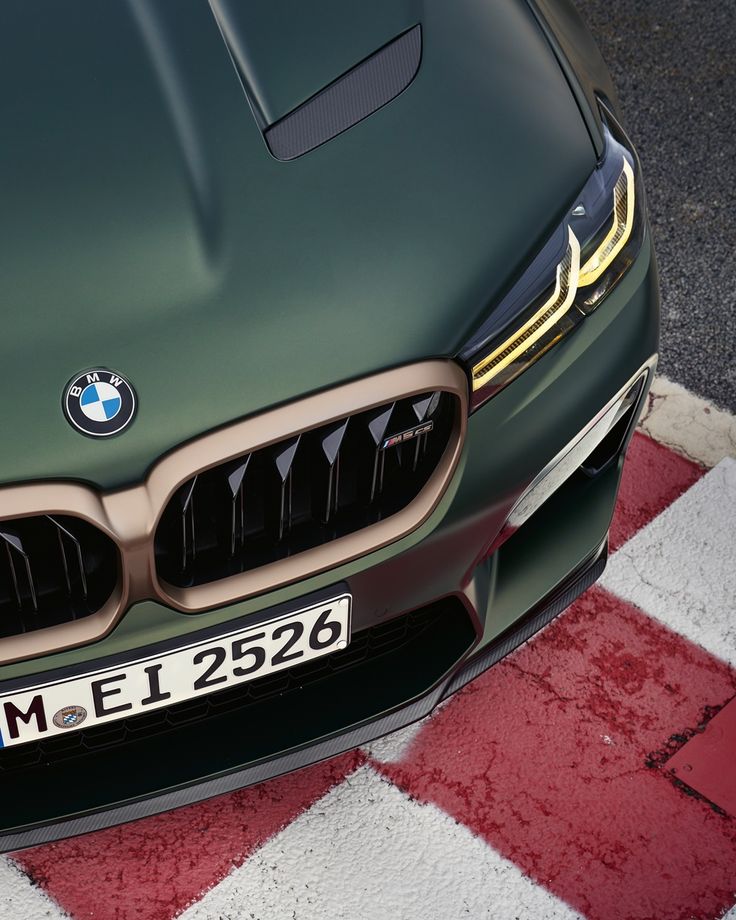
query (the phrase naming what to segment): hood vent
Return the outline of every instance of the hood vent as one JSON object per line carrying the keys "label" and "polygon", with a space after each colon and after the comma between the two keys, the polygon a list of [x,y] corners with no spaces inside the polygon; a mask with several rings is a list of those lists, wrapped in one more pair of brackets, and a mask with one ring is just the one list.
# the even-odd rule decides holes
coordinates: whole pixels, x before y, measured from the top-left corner
{"label": "hood vent", "polygon": [[292,160],[330,140],[373,113],[399,95],[412,82],[419,68],[422,47],[421,28],[418,24],[367,58],[310,99],[265,130],[265,138],[272,155],[280,160]]}

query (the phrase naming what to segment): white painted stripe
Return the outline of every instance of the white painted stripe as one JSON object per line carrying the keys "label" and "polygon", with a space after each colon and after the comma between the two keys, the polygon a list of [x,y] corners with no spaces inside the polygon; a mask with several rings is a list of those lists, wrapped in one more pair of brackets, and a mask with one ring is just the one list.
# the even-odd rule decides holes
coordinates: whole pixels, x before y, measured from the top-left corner
{"label": "white painted stripe", "polygon": [[736,461],[727,457],[631,539],[613,555],[601,580],[602,586],[635,605],[710,652],[736,666],[736,567],[734,563],[734,543],[736,539]]}
{"label": "white painted stripe", "polygon": [[421,732],[430,716],[383,737],[377,739],[361,748],[368,756],[381,763],[397,763],[404,759],[414,740]]}
{"label": "white painted stripe", "polygon": [[734,907],[722,916],[721,920],[736,920],[736,907]]}
{"label": "white painted stripe", "polygon": [[416,737],[420,734],[425,725],[452,701],[452,697],[439,702],[428,716],[391,734],[379,738],[362,747],[361,750],[378,763],[395,764],[405,759]]}
{"label": "white painted stripe", "polygon": [[432,805],[423,805],[413,801],[367,766],[358,770],[269,842],[182,915],[182,920],[206,920],[252,916],[262,920],[491,920],[516,920],[521,917],[569,920],[580,915],[532,881],[473,834]]}
{"label": "white painted stripe", "polygon": [[0,857],[0,920],[63,920],[68,916],[40,888],[33,884],[28,877],[11,859]]}
{"label": "white painted stripe", "polygon": [[648,405],[643,412],[640,424],[641,429],[655,440],[708,467],[713,467],[725,457],[736,457],[736,417],[705,400],[692,394],[687,389],[659,375],[652,385]]}

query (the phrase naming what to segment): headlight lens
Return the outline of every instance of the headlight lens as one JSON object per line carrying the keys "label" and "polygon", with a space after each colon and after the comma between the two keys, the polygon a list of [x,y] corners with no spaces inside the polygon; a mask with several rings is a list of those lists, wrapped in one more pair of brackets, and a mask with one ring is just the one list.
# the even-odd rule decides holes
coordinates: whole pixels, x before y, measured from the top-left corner
{"label": "headlight lens", "polygon": [[563,320],[573,304],[580,278],[580,245],[573,231],[569,228],[567,249],[563,260],[556,266],[556,278],[552,292],[525,324],[495,349],[472,367],[473,390],[479,390],[504,372],[508,382],[511,377],[509,371],[518,372],[519,359],[532,354],[540,354],[556,341],[563,327]]}
{"label": "headlight lens", "polygon": [[517,283],[498,306],[461,354],[470,371],[472,386],[471,410],[476,408],[510,382],[595,310],[632,264],[641,246],[645,226],[639,166],[628,142],[608,112],[604,110],[606,143],[602,160],[576,199],[572,209]]}
{"label": "headlight lens", "polygon": [[633,227],[635,198],[634,179],[633,169],[625,158],[621,173],[613,188],[613,197],[614,203],[612,224],[605,237],[581,269],[579,280],[579,287],[588,286],[597,280],[612,263],[629,238]]}

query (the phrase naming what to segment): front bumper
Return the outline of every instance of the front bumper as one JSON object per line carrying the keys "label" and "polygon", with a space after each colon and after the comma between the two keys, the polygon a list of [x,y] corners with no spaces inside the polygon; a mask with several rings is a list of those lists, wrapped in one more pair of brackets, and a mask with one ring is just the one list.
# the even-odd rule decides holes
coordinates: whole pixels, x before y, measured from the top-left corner
{"label": "front bumper", "polygon": [[[353,628],[356,637],[424,607],[440,610],[438,625],[386,656],[345,671],[339,689],[337,679],[302,685],[244,712],[238,709],[168,727],[164,735],[126,735],[118,745],[81,750],[74,756],[56,757],[40,748],[38,760],[22,769],[1,770],[6,797],[0,844],[7,851],[89,831],[221,794],[333,755],[415,721],[557,613],[601,573],[624,453],[595,478],[575,472],[512,537],[489,553],[512,508],[537,475],[656,353],[658,342],[658,292],[653,254],[647,238],[636,263],[602,307],[565,340],[470,418],[463,456],[448,491],[429,519],[417,530],[397,542],[330,571],[265,595],[194,617],[149,601],[135,605],[110,635],[96,644],[0,668],[0,682],[9,682],[60,669],[82,669],[109,656],[118,656],[274,607],[297,602],[344,582],[354,597]],[[74,789],[74,795],[58,795],[58,789]]]}

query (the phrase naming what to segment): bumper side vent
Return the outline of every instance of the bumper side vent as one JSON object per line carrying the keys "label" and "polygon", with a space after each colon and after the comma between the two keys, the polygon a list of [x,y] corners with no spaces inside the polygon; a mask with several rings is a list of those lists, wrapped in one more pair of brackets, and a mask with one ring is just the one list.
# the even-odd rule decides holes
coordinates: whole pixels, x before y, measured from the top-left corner
{"label": "bumper side vent", "polygon": [[642,376],[628,391],[617,410],[616,417],[606,435],[585,460],[581,465],[581,470],[590,477],[596,476],[604,471],[617,460],[628,441],[641,411],[641,396],[647,376]]}
{"label": "bumper side vent", "polygon": [[39,515],[31,517],[0,521],[0,639],[75,620],[98,612],[111,595],[117,580],[117,551],[113,542],[91,524],[70,516]]}
{"label": "bumper side vent", "polygon": [[430,392],[391,402],[298,434],[203,472],[183,484],[166,507],[157,531],[155,543],[157,571],[163,581],[180,588],[208,583],[253,569],[337,539],[382,520],[409,505],[426,484],[450,442],[459,400],[448,392]]}

